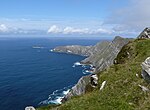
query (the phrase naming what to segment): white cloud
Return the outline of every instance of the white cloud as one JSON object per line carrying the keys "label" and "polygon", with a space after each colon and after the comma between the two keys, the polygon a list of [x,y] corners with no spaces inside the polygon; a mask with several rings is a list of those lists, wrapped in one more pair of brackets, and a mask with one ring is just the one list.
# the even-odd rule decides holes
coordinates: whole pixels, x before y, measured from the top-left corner
{"label": "white cloud", "polygon": [[76,28],[68,26],[66,27],[59,27],[55,25],[53,25],[48,29],[48,33],[53,34],[110,34],[113,32],[111,30],[100,28],[95,29],[85,28]]}
{"label": "white cloud", "polygon": [[0,24],[0,32],[4,32],[2,33],[8,32],[9,29],[8,28],[5,24]]}
{"label": "white cloud", "polygon": [[87,28],[76,28],[70,27],[66,27],[63,29],[63,33],[66,34],[74,34],[72,33],[81,34],[89,34],[89,31],[91,31]]}
{"label": "white cloud", "polygon": [[96,33],[100,33],[107,34],[112,34],[114,32],[112,31],[113,30],[100,28],[96,30]]}
{"label": "white cloud", "polygon": [[0,24],[0,35],[7,34],[42,34],[40,33],[44,34],[43,33],[45,34],[45,30],[44,32],[41,30],[33,30],[29,29],[29,30],[15,27],[9,26],[5,24]]}
{"label": "white cloud", "polygon": [[52,26],[48,29],[48,33],[59,33],[63,31],[58,27],[59,26],[54,25]]}
{"label": "white cloud", "polygon": [[109,24],[113,25],[113,28],[112,29],[116,32],[121,33],[125,32],[130,34],[131,35],[135,35],[136,32],[136,37],[138,33],[142,31],[145,27],[149,27],[150,25],[150,0],[129,0],[129,2],[128,6],[119,8],[119,9],[112,11],[112,15],[104,22],[104,25]]}

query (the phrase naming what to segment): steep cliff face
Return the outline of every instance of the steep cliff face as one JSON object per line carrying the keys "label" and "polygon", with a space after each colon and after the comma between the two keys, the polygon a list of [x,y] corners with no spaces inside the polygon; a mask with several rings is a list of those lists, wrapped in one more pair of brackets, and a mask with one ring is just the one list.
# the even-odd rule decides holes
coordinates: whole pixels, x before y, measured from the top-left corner
{"label": "steep cliff face", "polygon": [[90,56],[81,62],[85,63],[89,62],[95,66],[97,71],[101,71],[107,68],[111,65],[112,65],[114,60],[121,49],[124,45],[128,43],[131,39],[125,39],[118,36],[114,38],[114,40],[106,45],[103,45],[103,48],[98,52]]}
{"label": "steep cliff face", "polygon": [[150,38],[150,27],[149,29],[148,27],[144,29],[138,37],[139,38]]}
{"label": "steep cliff face", "polygon": [[98,84],[98,76],[96,74],[92,74],[90,75],[84,76],[80,78],[76,85],[72,87],[68,94],[65,94],[67,95],[63,98],[62,102],[63,102],[69,99],[73,96],[78,96],[86,93],[87,89],[86,91],[88,85],[89,86],[92,88],[95,88]]}
{"label": "steep cliff face", "polygon": [[[81,63],[86,64],[91,64],[95,66],[96,68],[96,72],[99,71],[101,71],[107,68],[113,64],[114,60],[121,49],[124,45],[128,43],[131,39],[123,38],[122,38],[118,36],[111,42],[109,41],[105,41],[95,44],[97,45],[91,46],[79,46],[79,45],[63,46],[57,47],[52,51],[64,53],[75,54],[84,56],[88,56],[87,58],[81,61]],[[80,78],[78,82],[65,97],[63,100],[63,101],[67,100],[73,96],[75,96],[79,95],[84,94],[86,90],[86,86],[90,84],[91,86],[91,80],[90,82],[91,77],[90,75],[88,76],[84,76]]]}
{"label": "steep cliff face", "polygon": [[85,64],[89,63],[95,66],[97,71],[101,71],[113,64],[113,60],[114,60],[118,53],[124,45],[128,43],[131,39],[123,38],[122,38],[118,36],[111,42],[107,41],[105,41],[101,42],[96,44],[97,45],[91,46],[80,46],[78,45],[64,46],[57,47],[53,50],[56,52],[60,52],[74,54],[85,56],[89,56],[87,58],[80,62]]}
{"label": "steep cliff face", "polygon": [[68,94],[64,97],[63,101],[70,99],[72,96],[77,96],[85,93],[86,87],[90,82],[89,83],[90,79],[90,76],[84,76],[80,78],[77,84],[73,87],[72,88]]}

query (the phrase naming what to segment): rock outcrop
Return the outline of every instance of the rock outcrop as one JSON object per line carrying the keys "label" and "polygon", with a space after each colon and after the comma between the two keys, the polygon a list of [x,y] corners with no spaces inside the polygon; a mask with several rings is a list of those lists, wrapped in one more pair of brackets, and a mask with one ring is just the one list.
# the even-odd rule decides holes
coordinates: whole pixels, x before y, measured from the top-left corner
{"label": "rock outcrop", "polygon": [[54,49],[52,50],[55,52],[67,53],[71,54],[75,54],[85,56],[87,56],[87,58],[82,61],[81,62],[81,63],[86,64],[91,64],[95,66],[96,67],[96,71],[101,71],[105,69],[111,65],[112,65],[114,60],[121,49],[124,45],[128,43],[131,39],[123,38],[122,38],[118,36],[111,42],[109,41],[104,41],[100,42],[93,46],[81,46],[77,45],[65,46],[61,46],[57,47]]}
{"label": "rock outcrop", "polygon": [[111,42],[106,44],[105,42],[106,45],[100,45],[102,46],[100,50],[96,53],[90,56],[82,61],[80,62],[84,63],[88,63],[89,62],[96,67],[96,71],[101,71],[107,68],[113,64],[114,60],[119,52],[120,52],[121,48],[131,40],[132,39],[122,38],[118,36]]}
{"label": "rock outcrop", "polygon": [[98,76],[96,74],[92,74],[90,75],[81,77],[76,85],[72,87],[68,94],[63,98],[62,102],[63,102],[69,99],[73,96],[78,96],[84,94],[85,94],[86,90],[86,87],[89,85],[93,87],[96,87],[98,84]]}
{"label": "rock outcrop", "polygon": [[97,74],[91,74],[90,77],[90,82],[92,87],[96,87],[98,84],[98,78]]}
{"label": "rock outcrop", "polygon": [[36,110],[33,106],[29,106],[24,109],[26,110]]}
{"label": "rock outcrop", "polygon": [[73,96],[77,96],[85,93],[86,87],[90,82],[88,81],[90,81],[90,77],[88,76],[85,76],[81,77],[76,85],[71,88],[70,92],[66,95],[62,101],[65,101],[69,99]]}
{"label": "rock outcrop", "polygon": [[63,53],[74,54],[84,56],[89,56],[93,53],[90,51],[92,48],[92,46],[85,46],[75,45],[72,45],[68,46],[61,46],[57,47],[54,49],[53,50],[53,51]]}
{"label": "rock outcrop", "polygon": [[146,28],[142,31],[144,32],[140,32],[142,33],[137,37],[140,39],[146,38],[150,38],[150,28]]}
{"label": "rock outcrop", "polygon": [[142,63],[141,67],[142,65],[142,76],[146,81],[150,83],[150,57],[149,57]]}

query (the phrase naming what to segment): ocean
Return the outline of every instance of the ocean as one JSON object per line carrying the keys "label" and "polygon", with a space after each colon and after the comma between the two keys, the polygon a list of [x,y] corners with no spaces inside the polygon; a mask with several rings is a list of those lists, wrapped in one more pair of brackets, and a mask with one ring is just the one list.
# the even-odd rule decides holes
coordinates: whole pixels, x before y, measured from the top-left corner
{"label": "ocean", "polygon": [[82,39],[52,38],[7,38],[3,37],[5,38],[0,38],[0,110],[24,110],[25,107],[31,105],[35,107],[47,104],[55,103],[59,103],[61,97],[75,84],[76,84],[80,77],[81,77],[87,74],[83,73],[83,66],[72,67],[74,63],[82,60],[86,57],[75,55],[60,53],[49,52],[50,50],[57,46],[78,44],[81,45],[93,45],[100,41],[99,39],[92,40],[90,39]]}

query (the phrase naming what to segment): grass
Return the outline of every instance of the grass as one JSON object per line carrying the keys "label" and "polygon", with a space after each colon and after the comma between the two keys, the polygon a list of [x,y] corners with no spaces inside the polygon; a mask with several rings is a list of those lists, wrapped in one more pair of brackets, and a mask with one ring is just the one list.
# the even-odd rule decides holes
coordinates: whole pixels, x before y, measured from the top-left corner
{"label": "grass", "polygon": [[[98,88],[81,96],[74,97],[70,100],[63,104],[57,107],[58,110],[150,110],[150,93],[148,92],[143,92],[139,86],[138,87],[139,84],[147,87],[150,88],[150,85],[143,80],[140,74],[141,74],[141,64],[146,58],[150,56],[150,40],[136,40],[131,42],[127,45],[123,47],[121,51],[118,55],[116,59],[117,63],[112,66],[104,71],[99,73],[98,72],[99,79],[99,83]],[[99,87],[100,87],[102,82],[106,80],[107,81],[106,85],[102,91],[99,91]],[[55,107],[46,107],[44,108],[40,108],[36,110],[54,110],[57,108]],[[139,74],[139,77],[136,76],[136,74]]]}

